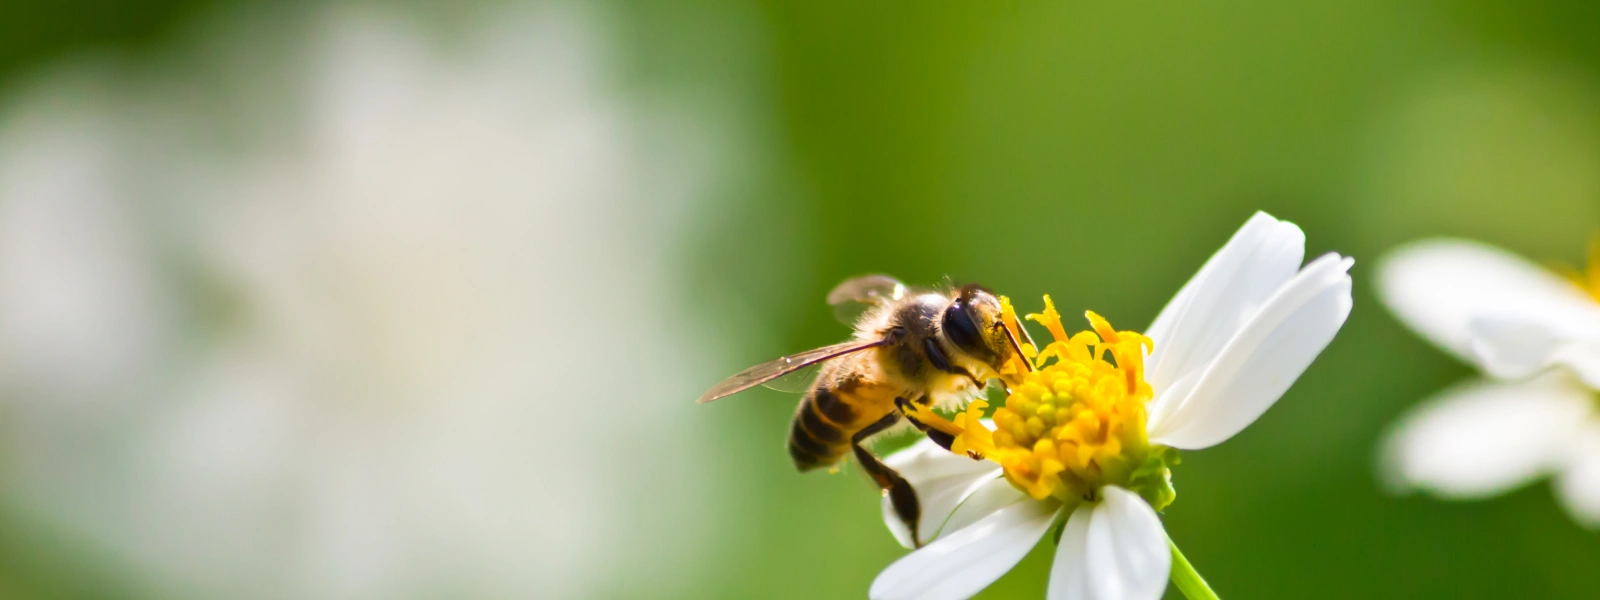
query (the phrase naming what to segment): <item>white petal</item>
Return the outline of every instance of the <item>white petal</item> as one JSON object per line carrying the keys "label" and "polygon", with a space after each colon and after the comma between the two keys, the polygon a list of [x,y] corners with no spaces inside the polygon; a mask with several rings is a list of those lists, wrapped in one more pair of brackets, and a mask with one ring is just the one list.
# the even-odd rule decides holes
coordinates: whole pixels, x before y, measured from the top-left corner
{"label": "white petal", "polygon": [[1086,561],[1091,598],[1101,599],[1158,600],[1166,588],[1172,558],[1162,524],[1153,509],[1135,493],[1113,486],[1102,487],[1104,498],[1094,509],[1089,525]]}
{"label": "white petal", "polygon": [[1156,344],[1148,362],[1147,379],[1159,390],[1189,373],[1206,365],[1229,338],[1282,284],[1294,276],[1304,257],[1304,235],[1297,226],[1258,212],[1217,252],[1162,310],[1146,333]]}
{"label": "white petal", "polygon": [[1068,518],[1057,546],[1047,590],[1047,600],[1088,600],[1091,596],[1088,575],[1087,557],[1089,552],[1088,543],[1089,526],[1094,508],[1092,504],[1084,503],[1078,506]]}
{"label": "white petal", "polygon": [[1004,477],[996,477],[983,482],[951,513],[938,535],[948,535],[979,521],[994,512],[1020,502],[1036,502],[1013,486]]}
{"label": "white petal", "polygon": [[[935,539],[941,527],[963,501],[987,482],[995,480],[1000,475],[1000,468],[993,461],[981,461],[953,454],[927,438],[904,450],[884,458],[885,464],[899,472],[907,481],[916,493],[921,509],[918,531],[919,538],[924,544]],[[884,522],[903,547],[914,548],[909,530],[896,514],[888,496],[880,501]]]}
{"label": "white petal", "polygon": [[[939,478],[982,472],[991,470],[995,463],[988,461],[977,461],[965,456],[959,456],[938,445],[930,439],[924,438],[909,447],[891,454],[883,458],[884,463],[894,469],[914,485],[921,482]],[[993,426],[987,418],[982,423],[992,430]]]}
{"label": "white petal", "polygon": [[928,600],[969,598],[996,580],[1019,562],[1051,527],[1060,508],[1057,502],[1020,502],[995,512],[974,524],[946,536],[901,558],[878,575],[868,592],[873,600],[907,599]]}
{"label": "white petal", "polygon": [[1199,370],[1187,374],[1166,388],[1155,388],[1156,397],[1147,403],[1147,432],[1154,436],[1156,432],[1166,431],[1172,427],[1175,410],[1187,401],[1205,374],[1205,370]]}
{"label": "white petal", "polygon": [[1555,487],[1557,497],[1568,511],[1580,524],[1592,529],[1600,529],[1600,424],[1591,422],[1575,440],[1571,462],[1556,478]]}
{"label": "white petal", "polygon": [[1171,556],[1163,526],[1153,509],[1141,498],[1132,492],[1112,486],[1102,488],[1104,499],[1100,503],[1080,505],[1069,517],[1059,542],[1051,574],[1047,596],[1049,600],[1084,600],[1159,599],[1166,589],[1171,565]]}
{"label": "white petal", "polygon": [[1394,492],[1420,488],[1448,498],[1476,498],[1497,494],[1522,485],[1553,470],[1560,464],[1592,409],[1587,392],[1565,377],[1553,375],[1522,382],[1474,381],[1445,390],[1409,412],[1384,437],[1381,470],[1388,485]]}
{"label": "white petal", "polygon": [[1526,378],[1555,366],[1563,366],[1592,388],[1600,389],[1600,303],[1592,311],[1586,307],[1579,314],[1563,314],[1560,306],[1532,314],[1502,314],[1476,318],[1469,323],[1471,353],[1474,359],[1490,375],[1498,378],[1515,379]]}
{"label": "white petal", "polygon": [[1406,324],[1420,334],[1464,360],[1473,361],[1470,325],[1475,318],[1494,315],[1580,315],[1593,312],[1600,320],[1600,307],[1568,282],[1536,264],[1492,246],[1465,240],[1440,239],[1416,242],[1389,253],[1378,264],[1377,290],[1381,300]]}
{"label": "white petal", "polygon": [[1350,277],[1347,272],[1354,260],[1329,253],[1307,265],[1301,273],[1282,287],[1222,349],[1185,398],[1164,399],[1160,418],[1149,421],[1152,441],[1178,448],[1195,449],[1207,447],[1228,439],[1258,418],[1290,387],[1333,338],[1346,320],[1352,305]]}

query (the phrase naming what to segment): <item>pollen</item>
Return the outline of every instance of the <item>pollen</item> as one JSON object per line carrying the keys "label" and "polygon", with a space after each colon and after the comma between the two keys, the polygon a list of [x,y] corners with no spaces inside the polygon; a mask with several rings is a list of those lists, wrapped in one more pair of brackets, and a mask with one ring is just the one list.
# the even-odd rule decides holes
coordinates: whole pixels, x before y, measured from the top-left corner
{"label": "pollen", "polygon": [[951,450],[1000,463],[1009,482],[1038,501],[1053,497],[1066,502],[1094,500],[1101,485],[1114,484],[1145,494],[1146,484],[1157,484],[1152,493],[1170,503],[1164,448],[1151,449],[1146,432],[1146,405],[1154,393],[1144,378],[1144,358],[1154,345],[1149,338],[1135,331],[1117,331],[1107,320],[1092,311],[1085,314],[1091,329],[1069,335],[1048,295],[1043,312],[1025,317],[1045,327],[1054,339],[1032,358],[1033,369],[1025,374],[993,415],[994,430],[976,424],[987,403],[973,402],[963,414],[956,415],[955,424],[962,429]]}

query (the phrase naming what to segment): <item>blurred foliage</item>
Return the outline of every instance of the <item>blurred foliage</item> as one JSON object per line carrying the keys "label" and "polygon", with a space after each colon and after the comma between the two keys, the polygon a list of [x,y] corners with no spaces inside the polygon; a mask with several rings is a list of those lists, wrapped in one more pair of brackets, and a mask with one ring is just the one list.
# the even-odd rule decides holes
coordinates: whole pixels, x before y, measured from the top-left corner
{"label": "blurred foliage", "polygon": [[138,577],[124,569],[113,568],[113,560],[63,532],[45,529],[35,520],[26,519],[24,513],[0,510],[0,598],[15,599],[37,598],[41,599],[74,598],[127,599],[147,597],[135,584]]}
{"label": "blurred foliage", "polygon": [[0,3],[0,76],[8,81],[19,73],[43,66],[74,53],[133,50],[146,47],[185,23],[196,13],[218,3],[213,0],[68,0],[49,2],[11,1]]}
{"label": "blurred foliage", "polygon": [[[1374,444],[1382,429],[1410,404],[1470,372],[1404,331],[1373,299],[1369,268],[1387,247],[1426,234],[1470,235],[1543,259],[1577,261],[1587,235],[1600,226],[1599,5],[1577,1],[1424,3],[1247,1],[1149,6],[1111,3],[972,3],[692,2],[679,13],[645,2],[616,3],[636,79],[715,78],[725,70],[745,70],[759,114],[749,116],[761,143],[748,175],[728,185],[720,212],[708,216],[684,276],[705,284],[701,321],[731,348],[729,371],[771,356],[837,341],[846,335],[820,300],[832,283],[854,274],[881,270],[913,282],[980,281],[1031,308],[1047,292],[1068,312],[1091,308],[1130,328],[1145,322],[1254,209],[1297,222],[1307,231],[1309,256],[1334,249],[1356,257],[1357,306],[1344,332],[1277,407],[1239,437],[1211,450],[1188,453],[1174,477],[1179,500],[1163,516],[1172,536],[1223,597],[1595,597],[1600,538],[1573,525],[1540,484],[1492,502],[1456,503],[1385,496],[1373,476]],[[861,598],[876,572],[902,554],[880,522],[876,495],[858,473],[796,475],[782,449],[793,399],[762,389],[736,401],[692,408],[717,434],[723,517],[737,535],[708,542],[721,577],[697,583],[698,597]],[[215,4],[206,0],[76,1],[0,4],[0,82],[8,83],[73,51],[145,47]],[[0,596],[87,599],[138,596],[136,581],[68,537],[31,529],[18,513],[0,513]],[[749,20],[760,53],[691,66],[675,62],[675,45],[727,43],[694,36],[695,19],[725,14]],[[1051,554],[1043,547],[981,597],[1041,598]]]}

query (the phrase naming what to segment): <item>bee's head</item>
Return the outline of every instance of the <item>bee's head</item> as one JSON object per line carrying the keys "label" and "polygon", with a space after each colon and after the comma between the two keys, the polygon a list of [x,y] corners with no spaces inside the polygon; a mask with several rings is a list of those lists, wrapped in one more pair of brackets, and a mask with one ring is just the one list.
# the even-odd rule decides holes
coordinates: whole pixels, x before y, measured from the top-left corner
{"label": "bee's head", "polygon": [[1001,320],[1002,309],[998,298],[987,290],[973,283],[958,289],[953,300],[945,310],[941,318],[940,329],[947,340],[960,351],[996,370],[1014,354]]}

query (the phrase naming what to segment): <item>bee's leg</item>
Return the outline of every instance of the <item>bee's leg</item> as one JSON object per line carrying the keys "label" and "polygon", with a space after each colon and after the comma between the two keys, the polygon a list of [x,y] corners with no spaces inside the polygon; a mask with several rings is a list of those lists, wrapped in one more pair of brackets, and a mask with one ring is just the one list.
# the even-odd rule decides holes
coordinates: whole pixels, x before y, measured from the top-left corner
{"label": "bee's leg", "polygon": [[894,411],[852,436],[852,449],[857,460],[886,496],[890,498],[891,504],[900,520],[908,526],[914,546],[921,547],[922,543],[917,534],[918,523],[920,519],[920,505],[913,487],[897,472],[883,463],[862,445],[866,439],[896,424],[901,417],[900,412]]}
{"label": "bee's leg", "polygon": [[[913,416],[917,411],[911,402],[902,397],[897,397],[895,401],[897,407],[910,423],[941,447],[948,451],[955,440],[955,436],[947,432],[932,427]],[[919,400],[926,400],[925,397]]]}
{"label": "bee's leg", "polygon": [[[914,402],[909,402],[901,398],[896,398],[896,407],[910,422],[936,443],[947,450],[952,450],[955,439],[963,433],[962,428],[944,417],[928,409],[926,405],[927,397],[925,396]],[[975,450],[968,449],[965,454],[974,460],[983,460],[984,456]]]}

